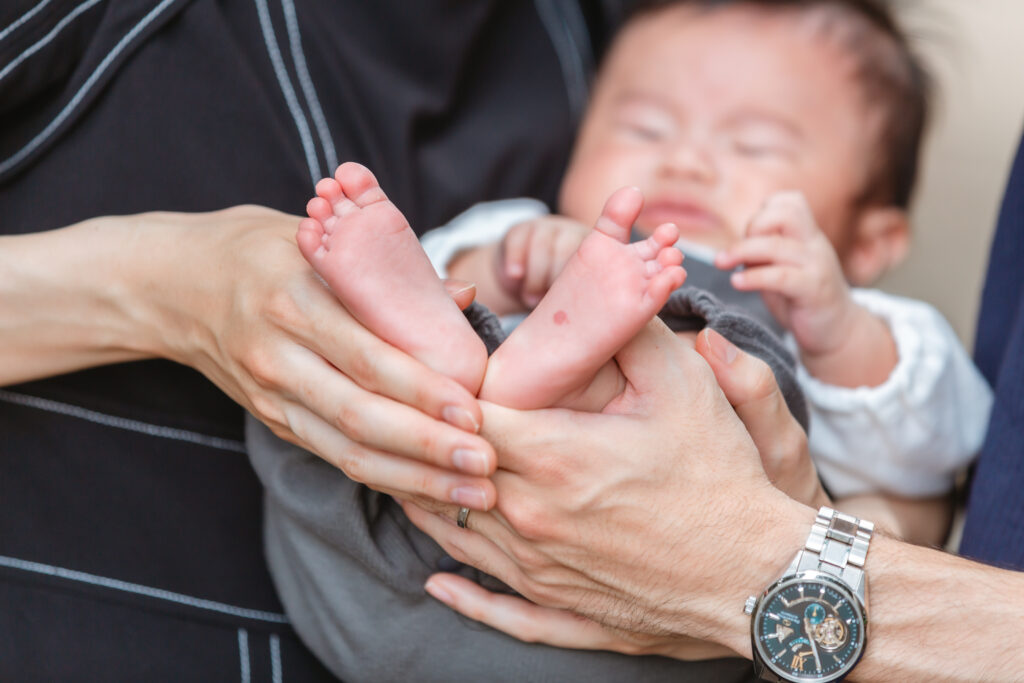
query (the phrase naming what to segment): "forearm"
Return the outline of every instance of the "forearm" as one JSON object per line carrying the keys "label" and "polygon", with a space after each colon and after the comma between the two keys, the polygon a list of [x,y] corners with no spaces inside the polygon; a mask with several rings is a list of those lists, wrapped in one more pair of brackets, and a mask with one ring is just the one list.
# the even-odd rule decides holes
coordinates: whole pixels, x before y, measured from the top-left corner
{"label": "forearm", "polygon": [[819,353],[801,352],[801,359],[809,374],[822,382],[840,387],[878,386],[889,378],[899,359],[896,344],[886,323],[860,305],[854,304],[841,325],[840,343],[832,349]]}
{"label": "forearm", "polygon": [[1017,680],[1024,669],[1024,631],[1020,627],[1024,604],[1024,575],[988,567],[936,551],[909,545],[882,536],[873,541],[866,565],[869,579],[870,638],[864,658],[850,678],[860,681],[1002,681]]}
{"label": "forearm", "polygon": [[[1024,612],[1024,574],[991,568],[934,550],[896,540],[881,533],[872,540],[865,567],[868,578],[869,638],[864,657],[849,678],[853,681],[1013,681],[1024,668],[1024,631],[1017,627]],[[750,618],[742,614],[740,593],[755,594],[776,579],[802,545],[815,515],[811,508],[785,503],[777,505],[745,536],[749,541],[728,547],[733,557],[726,561],[735,569],[730,581],[725,581],[715,600],[701,602],[710,639],[751,658]],[[756,546],[749,546],[750,539],[759,536]]]}
{"label": "forearm", "polygon": [[97,365],[147,357],[155,354],[155,341],[143,333],[136,290],[138,274],[148,258],[126,218],[97,218],[56,231],[0,238],[0,386]]}

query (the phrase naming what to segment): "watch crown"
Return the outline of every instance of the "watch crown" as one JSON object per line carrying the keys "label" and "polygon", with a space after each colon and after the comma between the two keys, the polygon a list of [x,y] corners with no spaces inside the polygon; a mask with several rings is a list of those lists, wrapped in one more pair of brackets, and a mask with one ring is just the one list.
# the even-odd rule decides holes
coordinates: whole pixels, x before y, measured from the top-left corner
{"label": "watch crown", "polygon": [[756,607],[757,601],[756,596],[751,596],[746,599],[744,610],[745,615],[751,615]]}

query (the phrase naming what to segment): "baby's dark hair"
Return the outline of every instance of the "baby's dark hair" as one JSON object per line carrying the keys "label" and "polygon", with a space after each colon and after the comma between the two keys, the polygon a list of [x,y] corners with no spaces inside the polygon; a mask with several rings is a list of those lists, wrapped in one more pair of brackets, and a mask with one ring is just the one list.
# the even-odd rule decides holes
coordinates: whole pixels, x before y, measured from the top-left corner
{"label": "baby's dark hair", "polygon": [[708,11],[729,7],[747,7],[772,12],[820,13],[822,21],[820,29],[856,60],[856,79],[861,85],[866,104],[879,106],[882,115],[877,152],[868,182],[859,199],[861,204],[884,205],[908,208],[917,178],[919,158],[928,118],[928,111],[933,85],[924,65],[911,47],[908,38],[894,16],[890,3],[883,0],[636,0],[626,21],[670,7],[692,7]]}

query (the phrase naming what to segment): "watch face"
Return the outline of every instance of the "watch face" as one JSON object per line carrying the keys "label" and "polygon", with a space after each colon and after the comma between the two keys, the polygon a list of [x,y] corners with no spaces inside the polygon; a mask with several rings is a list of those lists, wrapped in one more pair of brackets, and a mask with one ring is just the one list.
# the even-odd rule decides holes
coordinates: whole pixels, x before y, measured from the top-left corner
{"label": "watch face", "polygon": [[752,621],[754,646],[766,666],[785,680],[826,682],[841,678],[855,665],[864,649],[866,621],[859,601],[844,584],[827,574],[812,571],[783,578],[767,590],[759,602]]}

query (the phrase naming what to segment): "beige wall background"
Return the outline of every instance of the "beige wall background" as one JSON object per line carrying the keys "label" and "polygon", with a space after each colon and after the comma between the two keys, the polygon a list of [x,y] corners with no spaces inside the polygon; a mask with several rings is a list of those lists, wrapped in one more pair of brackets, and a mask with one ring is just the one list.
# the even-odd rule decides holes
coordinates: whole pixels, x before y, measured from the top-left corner
{"label": "beige wall background", "polygon": [[879,282],[881,289],[930,302],[944,313],[968,348],[973,348],[974,329],[988,251],[1012,157],[1024,125],[1024,0],[896,0],[902,7],[902,18],[939,85],[939,95],[935,100],[931,131],[925,150],[923,172],[913,208],[914,238],[909,259]]}

